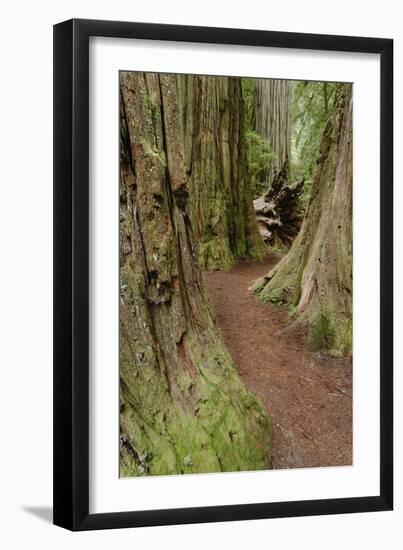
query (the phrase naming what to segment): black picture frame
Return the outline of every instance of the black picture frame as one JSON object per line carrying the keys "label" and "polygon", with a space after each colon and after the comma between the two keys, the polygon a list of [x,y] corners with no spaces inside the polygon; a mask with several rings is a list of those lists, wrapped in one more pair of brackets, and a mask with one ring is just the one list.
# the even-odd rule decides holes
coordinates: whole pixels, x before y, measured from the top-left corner
{"label": "black picture frame", "polygon": [[[391,510],[393,503],[393,39],[369,38],[232,29],[73,19],[54,26],[54,523],[70,530],[83,530],[223,521]],[[250,504],[94,514],[89,513],[89,183],[89,38],[93,36],[157,40],[350,52],[378,53],[381,59],[380,186],[381,243],[380,298],[380,490],[378,495],[349,498]]]}

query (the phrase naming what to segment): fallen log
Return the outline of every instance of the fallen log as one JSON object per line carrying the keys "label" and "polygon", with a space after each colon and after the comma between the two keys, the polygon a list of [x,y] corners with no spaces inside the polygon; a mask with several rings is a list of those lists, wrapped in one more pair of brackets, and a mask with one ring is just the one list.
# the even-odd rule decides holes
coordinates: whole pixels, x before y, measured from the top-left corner
{"label": "fallen log", "polygon": [[303,178],[293,183],[289,183],[289,170],[288,163],[286,160],[281,169],[274,176],[266,193],[253,201],[255,211],[260,234],[267,245],[289,249],[302,224],[303,214],[299,199],[304,187],[304,180]]}

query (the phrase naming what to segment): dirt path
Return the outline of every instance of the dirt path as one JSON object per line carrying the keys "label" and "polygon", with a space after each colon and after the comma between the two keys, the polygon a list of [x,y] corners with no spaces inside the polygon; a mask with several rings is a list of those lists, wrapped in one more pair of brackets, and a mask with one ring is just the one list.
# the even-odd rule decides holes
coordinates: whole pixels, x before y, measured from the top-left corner
{"label": "dirt path", "polygon": [[347,465],[352,463],[352,371],[350,359],[330,359],[307,351],[303,346],[303,334],[294,334],[284,331],[288,316],[287,312],[259,302],[248,290],[251,282],[267,273],[281,258],[276,255],[271,255],[261,262],[240,264],[228,272],[210,272],[204,274],[205,283],[215,315],[217,325],[221,330],[227,347],[237,367],[244,382],[261,400],[274,420],[273,468],[284,468]]}

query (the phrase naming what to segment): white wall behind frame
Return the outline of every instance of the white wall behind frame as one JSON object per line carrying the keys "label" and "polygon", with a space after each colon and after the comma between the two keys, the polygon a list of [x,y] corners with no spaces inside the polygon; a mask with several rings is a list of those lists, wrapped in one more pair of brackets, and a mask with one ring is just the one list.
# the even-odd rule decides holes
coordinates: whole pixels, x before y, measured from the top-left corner
{"label": "white wall behind frame", "polygon": [[[391,513],[349,515],[151,528],[90,533],[72,533],[53,527],[38,517],[38,513],[49,516],[52,494],[51,476],[52,430],[51,410],[52,332],[51,326],[52,196],[52,24],[73,17],[175,23],[352,35],[395,37],[396,154],[396,182],[403,182],[403,165],[400,153],[403,149],[403,107],[399,98],[403,97],[403,39],[401,3],[391,0],[381,2],[341,0],[326,3],[315,0],[288,0],[284,2],[264,2],[257,0],[242,2],[207,0],[192,2],[181,0],[144,2],[99,0],[95,3],[88,0],[38,0],[34,2],[16,0],[4,4],[2,12],[4,24],[0,35],[2,56],[2,79],[0,109],[2,143],[0,221],[2,268],[0,272],[1,333],[0,360],[4,382],[0,385],[0,413],[2,437],[0,510],[2,521],[0,543],[11,550],[29,547],[64,550],[126,548],[198,550],[225,548],[240,550],[247,548],[273,547],[285,549],[334,550],[360,548],[375,550],[384,547],[392,550],[401,549],[403,514],[402,502],[403,424],[402,391],[403,377],[401,368],[396,368],[396,511]],[[402,320],[403,294],[401,284],[396,290],[396,363],[399,367],[403,359]],[[396,216],[396,280],[403,280],[403,218]],[[395,198],[396,215],[403,210],[402,186],[397,184]],[[26,512],[27,507],[36,508],[36,513]]]}

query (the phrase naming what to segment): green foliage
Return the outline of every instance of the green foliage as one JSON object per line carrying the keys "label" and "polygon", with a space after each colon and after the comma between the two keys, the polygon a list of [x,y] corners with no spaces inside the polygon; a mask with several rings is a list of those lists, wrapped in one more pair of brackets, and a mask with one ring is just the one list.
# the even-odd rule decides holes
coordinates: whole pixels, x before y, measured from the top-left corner
{"label": "green foliage", "polygon": [[283,256],[289,251],[286,249],[276,245],[272,245],[271,247],[270,245],[270,251],[275,254],[278,254]]}
{"label": "green foliage", "polygon": [[[304,177],[304,190],[300,200],[305,207],[309,198],[313,176],[324,128],[328,118],[332,113],[334,106],[336,84],[323,82],[295,81],[292,86],[291,125],[291,167],[290,181],[296,181]],[[245,136],[248,162],[253,198],[260,196],[266,191],[267,183],[267,176],[271,163],[276,156],[269,142],[254,131],[254,79],[248,78],[242,78],[242,87],[245,111]]]}
{"label": "green foliage", "polygon": [[254,199],[260,196],[267,191],[267,174],[271,163],[275,156],[268,141],[257,133],[251,130],[245,132],[245,135],[247,158],[250,180],[250,185],[252,193]]}
{"label": "green foliage", "polygon": [[309,198],[314,170],[319,153],[320,145],[325,125],[334,107],[336,83],[300,81],[294,81],[292,92],[292,148],[291,177],[293,181],[301,178],[305,179],[304,191],[301,200],[305,206]]}
{"label": "green foliage", "polygon": [[267,191],[267,176],[272,160],[276,157],[268,140],[261,136],[253,130],[254,86],[254,79],[248,78],[242,78],[242,89],[244,102],[245,116],[244,122],[245,126],[245,136],[247,159],[250,181],[250,186],[252,193],[254,199],[260,196]]}
{"label": "green foliage", "polygon": [[281,287],[268,290],[267,291],[263,290],[259,296],[259,297],[263,303],[270,303],[276,307],[281,307],[287,303],[289,291],[288,287]]}

